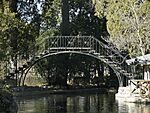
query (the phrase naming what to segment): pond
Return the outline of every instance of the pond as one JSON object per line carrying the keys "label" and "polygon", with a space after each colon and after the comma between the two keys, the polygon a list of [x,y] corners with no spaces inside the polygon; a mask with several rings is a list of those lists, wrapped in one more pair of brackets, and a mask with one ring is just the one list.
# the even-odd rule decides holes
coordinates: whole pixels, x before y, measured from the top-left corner
{"label": "pond", "polygon": [[16,99],[18,104],[19,109],[18,113],[150,113],[150,104],[141,104],[127,103],[120,101],[116,101],[115,98],[115,94],[111,93],[106,94],[94,93],[86,94],[88,93],[83,93],[81,94],[51,94],[48,96],[36,97],[38,96],[33,96],[21,98],[18,98]]}

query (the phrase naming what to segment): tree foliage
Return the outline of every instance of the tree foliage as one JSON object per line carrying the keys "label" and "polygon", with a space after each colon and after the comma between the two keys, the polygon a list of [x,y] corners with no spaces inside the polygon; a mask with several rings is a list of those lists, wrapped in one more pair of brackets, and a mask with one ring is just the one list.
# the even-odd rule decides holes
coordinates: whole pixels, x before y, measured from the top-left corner
{"label": "tree foliage", "polygon": [[[31,47],[30,47],[35,39],[34,39],[37,35],[39,33],[35,32],[37,31],[36,27],[37,27],[36,23],[38,23],[37,21],[37,19],[35,23],[34,20],[35,19],[38,17],[34,16],[32,17],[33,19],[28,23],[30,21],[26,21],[22,18],[25,17],[27,18],[25,19],[32,18],[27,16],[24,16],[26,15],[21,13],[28,10],[22,9],[20,8],[24,6],[18,4],[21,4],[16,2],[15,1],[16,4],[13,3],[15,2],[8,1],[3,0],[0,14],[1,24],[0,28],[1,36],[0,40],[2,45],[1,48],[2,52],[5,51],[5,54],[9,55],[12,57],[16,55],[17,54],[19,54],[23,56],[24,54],[28,54],[26,53],[33,48]],[[14,10],[17,9],[17,5],[16,5],[17,3],[19,8],[18,10]],[[30,13],[31,15],[31,12]],[[35,15],[35,12],[34,13]]]}
{"label": "tree foliage", "polygon": [[[150,2],[147,0],[142,1],[140,0],[119,0],[121,1],[115,0],[95,0],[96,6],[97,15],[102,16],[102,15],[106,16],[107,20],[107,29],[110,35],[110,40],[121,50],[129,51],[128,52],[132,58],[138,55],[143,55],[147,53],[149,53],[150,47],[150,37],[149,39],[150,33],[150,25],[149,27],[150,19],[150,12],[149,14],[150,6]],[[104,6],[103,8],[99,8],[98,5]]]}
{"label": "tree foliage", "polygon": [[[20,57],[17,59],[28,58],[29,56],[29,54],[33,53],[35,38],[37,35],[37,24],[34,23],[39,23],[33,21],[35,18],[32,21],[32,23],[28,21],[24,21],[22,18],[23,16],[19,13],[21,13],[21,9],[18,8],[20,8],[19,1],[14,1],[2,0],[0,3],[0,53],[1,65],[5,66],[4,65],[4,63],[6,63],[10,60],[12,60],[14,63],[18,55]],[[4,71],[5,68],[3,66],[2,71]],[[4,73],[3,72],[0,74],[4,75]],[[26,16],[24,16],[27,18],[30,18]],[[36,32],[31,32],[34,31]],[[24,10],[25,12],[25,9]]]}

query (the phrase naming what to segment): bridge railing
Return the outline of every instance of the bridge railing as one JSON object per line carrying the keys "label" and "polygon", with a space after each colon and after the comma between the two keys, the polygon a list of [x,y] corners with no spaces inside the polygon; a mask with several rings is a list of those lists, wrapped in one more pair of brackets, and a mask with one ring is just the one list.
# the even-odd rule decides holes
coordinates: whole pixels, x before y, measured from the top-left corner
{"label": "bridge railing", "polygon": [[[80,51],[85,52],[90,54],[94,54],[100,57],[104,57],[112,61],[112,63],[119,65],[123,68],[121,69],[128,70],[128,69],[130,70],[126,63],[125,64],[126,56],[124,56],[115,48],[111,46],[108,45],[110,44],[105,44],[100,41],[97,39],[91,36],[47,36],[44,41],[38,45],[40,49],[39,49],[41,52],[47,50],[47,51],[53,53],[51,52],[68,51]],[[39,53],[38,51],[37,53]]]}
{"label": "bridge railing", "polygon": [[114,54],[114,51],[116,55],[117,51],[119,55],[120,53],[118,51],[114,50],[107,45],[101,42],[97,39],[93,38],[95,37],[87,36],[51,36],[46,38],[45,39],[45,40],[37,46],[40,46],[40,50],[50,50],[48,51],[54,50],[58,50],[58,51],[62,49],[66,50],[71,49],[69,50],[73,49],[71,50],[79,49],[84,50],[82,49],[87,48],[93,50],[95,51],[93,52],[100,53],[103,55],[106,54],[107,56],[110,55],[111,57],[110,53],[113,54]]}

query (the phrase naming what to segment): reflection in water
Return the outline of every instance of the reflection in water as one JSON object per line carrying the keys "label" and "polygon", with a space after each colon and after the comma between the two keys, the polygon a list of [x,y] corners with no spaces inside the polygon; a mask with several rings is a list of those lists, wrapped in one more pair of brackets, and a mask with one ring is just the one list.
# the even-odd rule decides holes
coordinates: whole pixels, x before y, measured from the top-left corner
{"label": "reflection in water", "polygon": [[138,103],[128,103],[121,101],[123,100],[119,100],[117,101],[118,105],[118,113],[150,113],[150,104]]}
{"label": "reflection in water", "polygon": [[150,113],[150,105],[138,104],[129,103],[125,103],[118,101],[116,103],[115,99],[114,94],[84,94],[80,95],[76,94],[77,95],[51,95],[44,97],[40,97],[22,98],[18,98],[17,101],[19,106],[19,110],[18,113]]}

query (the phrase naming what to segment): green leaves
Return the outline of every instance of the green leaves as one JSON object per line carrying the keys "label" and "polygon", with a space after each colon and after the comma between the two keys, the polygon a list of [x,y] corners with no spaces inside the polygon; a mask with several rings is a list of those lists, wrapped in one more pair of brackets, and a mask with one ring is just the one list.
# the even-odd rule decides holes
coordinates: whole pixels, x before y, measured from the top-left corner
{"label": "green leaves", "polygon": [[[110,40],[121,50],[123,50],[128,51],[131,57],[134,57],[138,55],[142,55],[148,53],[148,52],[150,49],[150,37],[149,39],[150,33],[150,25],[149,27],[150,19],[150,11],[149,13],[150,7],[150,2],[148,1],[144,1],[139,3],[137,0],[122,0],[118,1],[116,0],[112,0],[106,1],[108,0],[97,0],[95,1],[96,5],[96,11],[98,16],[99,14],[99,17],[103,14],[106,16],[107,20],[107,29],[110,35]],[[106,2],[107,1],[106,7],[102,9],[99,9],[98,6],[100,6],[105,3],[103,2],[105,1]],[[103,12],[104,12],[106,13],[102,13]]]}

